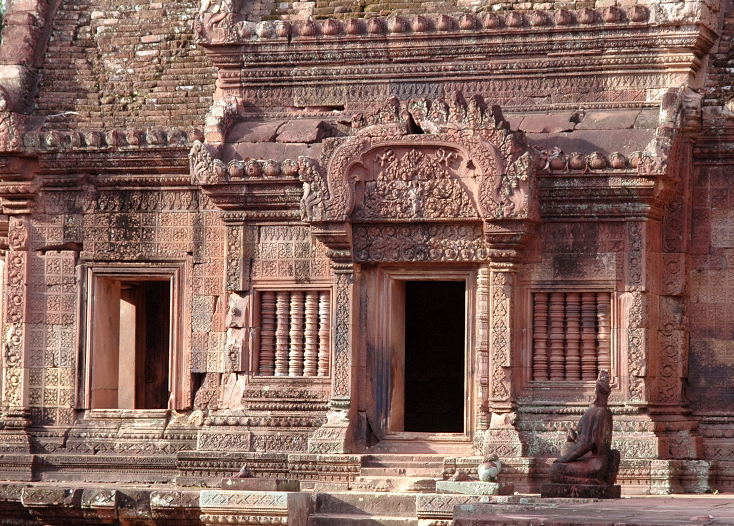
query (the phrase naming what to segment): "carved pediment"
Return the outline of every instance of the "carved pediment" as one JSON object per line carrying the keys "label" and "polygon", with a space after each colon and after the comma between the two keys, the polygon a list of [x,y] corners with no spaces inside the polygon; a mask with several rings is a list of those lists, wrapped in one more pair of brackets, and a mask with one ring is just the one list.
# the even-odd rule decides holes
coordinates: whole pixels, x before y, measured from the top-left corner
{"label": "carved pediment", "polygon": [[302,204],[303,220],[310,222],[359,222],[443,220],[524,220],[537,218],[537,205],[534,193],[534,158],[521,132],[512,132],[497,107],[488,109],[481,98],[475,96],[468,103],[458,94],[448,100],[398,102],[394,97],[368,115],[355,117],[356,136],[328,140],[321,163],[305,158],[301,158],[299,174],[304,185]]}

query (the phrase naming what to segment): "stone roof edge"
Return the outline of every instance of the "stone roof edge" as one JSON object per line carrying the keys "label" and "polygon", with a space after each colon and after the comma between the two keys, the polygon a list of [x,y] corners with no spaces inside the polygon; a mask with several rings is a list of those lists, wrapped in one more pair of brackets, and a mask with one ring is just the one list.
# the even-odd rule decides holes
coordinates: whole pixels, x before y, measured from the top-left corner
{"label": "stone roof edge", "polygon": [[199,41],[203,46],[236,45],[283,42],[289,44],[310,43],[315,40],[336,41],[345,38],[352,39],[410,35],[425,36],[430,34],[456,32],[467,34],[518,32],[525,33],[545,33],[553,29],[568,30],[578,28],[588,30],[636,27],[659,27],[689,25],[701,25],[716,33],[719,23],[717,15],[719,8],[717,0],[689,0],[681,2],[661,2],[650,6],[636,5],[628,8],[610,7],[599,9],[518,11],[477,13],[397,15],[382,17],[316,20],[251,22],[239,19],[236,14],[230,13],[225,16],[212,17],[199,13],[195,27]]}

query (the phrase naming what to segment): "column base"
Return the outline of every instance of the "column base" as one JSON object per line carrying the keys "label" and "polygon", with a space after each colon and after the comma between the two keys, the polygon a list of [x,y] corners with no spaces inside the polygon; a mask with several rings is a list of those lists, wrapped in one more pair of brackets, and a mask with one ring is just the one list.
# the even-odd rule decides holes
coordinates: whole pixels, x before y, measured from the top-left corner
{"label": "column base", "polygon": [[327,422],[315,431],[308,439],[308,453],[327,454],[350,453],[353,445],[353,426],[347,411],[339,409],[331,409],[327,415]]}

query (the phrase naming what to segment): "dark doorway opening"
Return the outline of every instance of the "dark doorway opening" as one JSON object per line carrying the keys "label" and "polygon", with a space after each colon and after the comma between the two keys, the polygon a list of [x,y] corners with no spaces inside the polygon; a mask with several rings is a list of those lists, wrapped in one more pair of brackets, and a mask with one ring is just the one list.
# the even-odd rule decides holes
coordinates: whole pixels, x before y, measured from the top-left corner
{"label": "dark doorway opening", "polygon": [[465,348],[465,283],[456,281],[406,281],[405,286],[405,355],[404,430],[415,432],[441,432],[460,433],[464,431]]}

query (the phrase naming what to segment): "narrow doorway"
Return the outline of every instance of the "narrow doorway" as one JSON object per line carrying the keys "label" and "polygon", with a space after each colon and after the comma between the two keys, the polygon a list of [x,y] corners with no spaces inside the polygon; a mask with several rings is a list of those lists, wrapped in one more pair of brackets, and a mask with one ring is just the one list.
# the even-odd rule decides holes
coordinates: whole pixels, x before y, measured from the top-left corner
{"label": "narrow doorway", "polygon": [[405,335],[404,432],[464,433],[465,365],[465,283],[461,281],[406,281],[405,286]]}
{"label": "narrow doorway", "polygon": [[170,335],[170,281],[143,281],[109,278],[96,278],[93,298],[91,373],[91,407],[106,409],[164,409],[168,407],[169,389]]}

